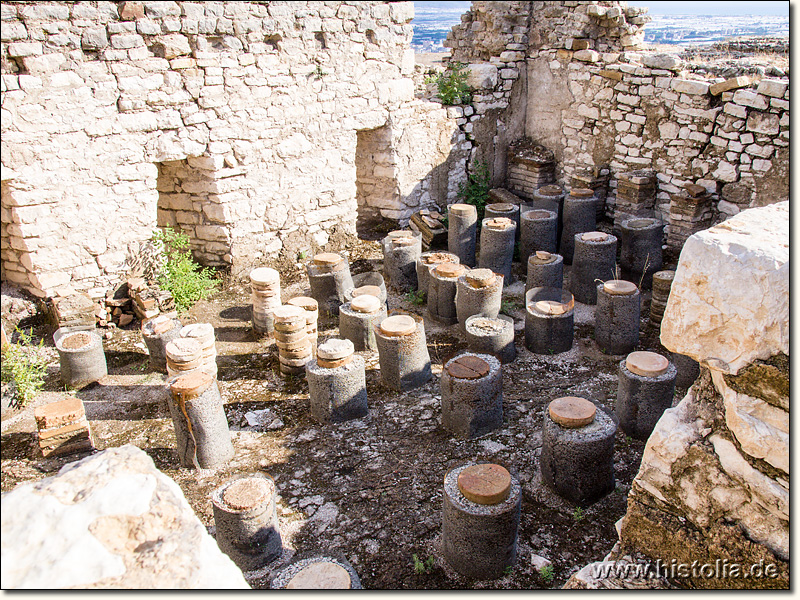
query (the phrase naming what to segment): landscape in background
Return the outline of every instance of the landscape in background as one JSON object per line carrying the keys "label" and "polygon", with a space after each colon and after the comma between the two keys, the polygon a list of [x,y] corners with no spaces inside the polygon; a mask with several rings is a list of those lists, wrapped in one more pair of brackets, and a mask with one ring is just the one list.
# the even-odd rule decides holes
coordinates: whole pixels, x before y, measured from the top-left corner
{"label": "landscape in background", "polygon": [[[651,14],[652,21],[646,25],[645,41],[651,43],[672,44],[684,46],[725,41],[730,38],[755,36],[764,37],[789,37],[789,30],[788,1],[786,16],[760,15],[681,15]],[[470,8],[471,2],[415,2],[415,17],[412,23],[414,30],[412,46],[416,52],[444,52],[448,50],[442,45],[450,29],[460,22],[462,14]],[[754,10],[757,3],[753,3]]]}

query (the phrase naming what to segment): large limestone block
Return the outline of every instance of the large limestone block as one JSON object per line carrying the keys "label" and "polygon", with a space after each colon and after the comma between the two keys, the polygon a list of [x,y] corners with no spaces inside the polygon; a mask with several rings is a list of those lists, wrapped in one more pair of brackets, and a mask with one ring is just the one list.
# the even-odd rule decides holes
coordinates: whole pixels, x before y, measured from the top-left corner
{"label": "large limestone block", "polygon": [[63,467],[57,476],[17,487],[2,497],[1,579],[3,589],[24,588],[54,589],[59,588],[249,588],[240,571],[219,548],[192,510],[176,483],[156,469],[150,456],[132,445],[107,450]]}
{"label": "large limestone block", "polygon": [[476,63],[468,65],[468,71],[467,84],[474,89],[492,89],[497,85],[498,75],[498,70],[496,66],[488,63]]}
{"label": "large limestone block", "polygon": [[671,351],[687,355],[715,370],[733,374],[758,359],[763,360],[780,353],[789,354],[789,202],[783,202],[766,207],[749,209],[712,228],[695,234],[688,239],[682,251],[661,327],[661,343]]}

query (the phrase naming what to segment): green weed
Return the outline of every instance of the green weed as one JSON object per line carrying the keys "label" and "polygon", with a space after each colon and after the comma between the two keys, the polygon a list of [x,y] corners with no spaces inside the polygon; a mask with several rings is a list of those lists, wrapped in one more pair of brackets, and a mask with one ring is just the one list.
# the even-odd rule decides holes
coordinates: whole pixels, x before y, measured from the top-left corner
{"label": "green weed", "polygon": [[539,569],[538,572],[540,577],[544,583],[549,585],[553,581],[554,577],[554,570],[552,565],[546,565]]}
{"label": "green weed", "polygon": [[30,335],[18,330],[19,334],[18,343],[10,343],[3,352],[0,373],[0,380],[5,383],[10,384],[12,395],[10,403],[13,407],[21,408],[27,405],[43,387],[46,374],[47,360],[42,351],[44,342],[42,339],[38,345],[33,345]]}
{"label": "green weed", "polygon": [[577,507],[573,512],[572,516],[575,522],[579,522],[583,520],[585,517],[584,511],[581,507]]}
{"label": "green weed", "polygon": [[404,295],[405,299],[409,302],[415,305],[419,306],[425,303],[425,293],[419,290],[411,290]]}
{"label": "green weed", "polygon": [[187,235],[169,228],[154,231],[152,240],[162,249],[164,261],[158,276],[158,283],[162,288],[171,292],[174,298],[178,311],[183,312],[192,307],[198,300],[206,298],[214,292],[219,286],[220,282],[214,278],[214,272],[208,268],[203,268],[194,261],[189,250],[189,239]]}
{"label": "green weed", "polygon": [[500,312],[508,316],[512,316],[512,313],[517,310],[521,306],[516,301],[509,299],[504,299],[501,303]]}
{"label": "green weed", "polygon": [[488,165],[485,161],[476,161],[473,170],[468,176],[467,181],[460,184],[458,194],[458,199],[464,203],[476,206],[477,212],[478,222],[480,224],[485,214],[485,207],[489,198],[489,191],[491,184],[491,176]]}
{"label": "green weed", "polygon": [[451,63],[445,72],[437,76],[435,75],[427,78],[425,83],[435,83],[437,87],[438,94],[437,94],[443,105],[460,105],[470,104],[472,100],[472,91],[470,87],[467,83],[468,72],[466,71],[467,65],[460,63]]}
{"label": "green weed", "polygon": [[435,560],[433,556],[429,556],[425,561],[420,560],[420,559],[416,553],[412,556],[414,563],[414,570],[415,574],[430,574],[435,564]]}

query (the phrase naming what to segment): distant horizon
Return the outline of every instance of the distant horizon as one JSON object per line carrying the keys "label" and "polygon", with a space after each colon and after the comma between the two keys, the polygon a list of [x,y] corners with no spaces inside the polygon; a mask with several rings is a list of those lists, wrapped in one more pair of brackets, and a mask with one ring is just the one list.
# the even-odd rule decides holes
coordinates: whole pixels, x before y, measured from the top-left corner
{"label": "distant horizon", "polygon": [[[643,6],[649,9],[648,13],[654,15],[707,15],[746,16],[750,15],[761,16],[783,16],[788,17],[791,2],[787,0],[765,0],[754,2],[747,0],[732,0],[728,1],[700,0],[685,1],[663,0],[630,0],[628,6]],[[465,13],[471,6],[471,1],[414,1],[415,7],[430,9],[437,6],[451,10],[462,7]]]}

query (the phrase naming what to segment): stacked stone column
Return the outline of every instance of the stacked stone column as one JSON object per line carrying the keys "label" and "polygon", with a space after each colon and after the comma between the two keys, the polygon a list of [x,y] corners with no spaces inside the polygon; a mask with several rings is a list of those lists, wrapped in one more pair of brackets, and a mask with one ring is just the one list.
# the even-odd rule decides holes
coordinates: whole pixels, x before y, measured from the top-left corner
{"label": "stacked stone column", "polygon": [[264,266],[253,270],[250,274],[253,330],[257,333],[271,338],[273,333],[273,319],[272,314],[275,308],[281,305],[280,277],[278,271]]}
{"label": "stacked stone column", "polygon": [[312,345],[309,339],[306,312],[303,308],[292,305],[284,305],[274,311],[275,329],[275,342],[278,349],[280,372],[284,374],[301,374],[305,372],[305,366],[313,357]]}

